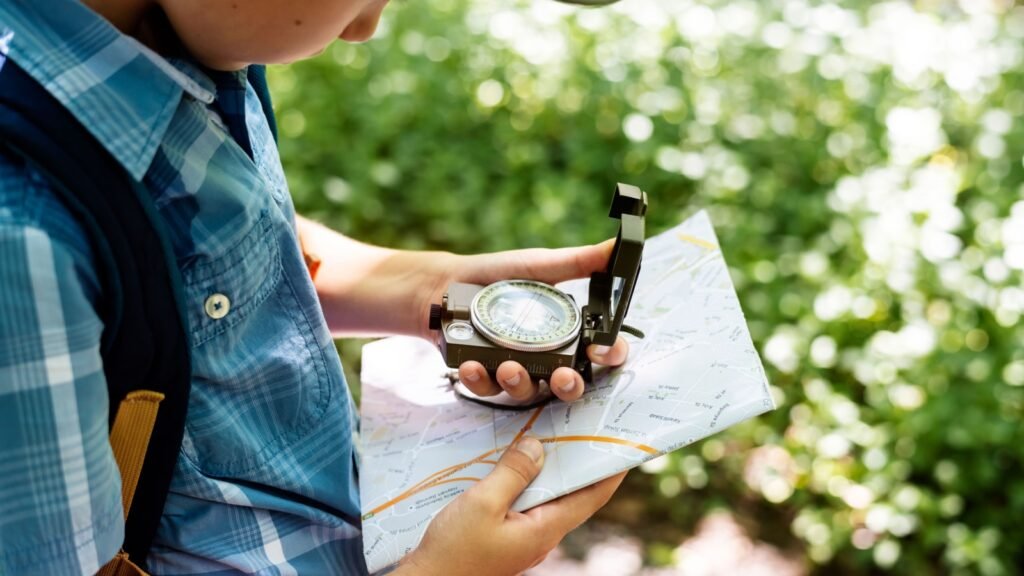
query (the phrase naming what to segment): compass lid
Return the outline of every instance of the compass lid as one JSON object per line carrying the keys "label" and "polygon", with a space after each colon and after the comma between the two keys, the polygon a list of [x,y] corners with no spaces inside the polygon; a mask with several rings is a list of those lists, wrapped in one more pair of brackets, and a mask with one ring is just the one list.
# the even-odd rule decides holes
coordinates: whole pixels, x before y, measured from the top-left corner
{"label": "compass lid", "polygon": [[645,192],[634,186],[620,183],[616,187],[609,216],[620,220],[620,227],[614,247],[605,271],[591,274],[588,303],[585,309],[584,337],[594,344],[610,346],[614,344],[628,310],[640,269],[645,235],[645,216],[647,209],[647,197]]}

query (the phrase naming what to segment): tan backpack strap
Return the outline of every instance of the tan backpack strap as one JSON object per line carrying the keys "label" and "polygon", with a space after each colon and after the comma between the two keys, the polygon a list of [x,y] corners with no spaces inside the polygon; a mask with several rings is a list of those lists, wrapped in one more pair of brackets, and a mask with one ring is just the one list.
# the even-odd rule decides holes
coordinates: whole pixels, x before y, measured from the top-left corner
{"label": "tan backpack strap", "polygon": [[[160,402],[164,399],[164,394],[145,390],[137,390],[130,393],[121,401],[110,436],[110,440],[115,460],[120,471],[122,486],[122,502],[125,519],[127,519],[143,465],[151,436],[156,420]],[[138,576],[147,574],[129,559],[127,554],[122,550],[98,572],[98,576]]]}
{"label": "tan backpack strap", "polygon": [[130,393],[121,401],[110,437],[110,441],[115,459],[119,467],[122,483],[122,501],[125,520],[128,515],[141,472],[150,439],[155,423],[160,403],[165,397],[162,393],[144,390],[137,390]]}
{"label": "tan backpack strap", "polygon": [[100,569],[96,576],[150,576],[130,560],[126,552],[120,551],[114,558]]}

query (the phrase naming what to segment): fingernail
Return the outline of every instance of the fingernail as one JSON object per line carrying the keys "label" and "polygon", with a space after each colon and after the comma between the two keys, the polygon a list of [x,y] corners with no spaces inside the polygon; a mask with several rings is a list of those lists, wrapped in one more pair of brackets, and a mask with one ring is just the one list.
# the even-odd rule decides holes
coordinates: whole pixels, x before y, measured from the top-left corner
{"label": "fingernail", "polygon": [[480,374],[476,371],[472,371],[468,373],[466,377],[469,382],[476,382],[480,380]]}
{"label": "fingernail", "polygon": [[575,389],[576,385],[575,379],[573,379],[564,384],[560,386],[560,390],[564,392],[571,392]]}
{"label": "fingernail", "polygon": [[537,439],[530,437],[524,437],[516,444],[515,448],[529,457],[535,462],[539,463],[544,454],[544,450],[542,444]]}
{"label": "fingernail", "polygon": [[610,346],[601,345],[597,345],[594,349],[594,354],[598,356],[605,356],[610,350]]}
{"label": "fingernail", "polygon": [[508,386],[515,387],[520,383],[521,377],[520,373],[512,377],[505,380],[504,383]]}

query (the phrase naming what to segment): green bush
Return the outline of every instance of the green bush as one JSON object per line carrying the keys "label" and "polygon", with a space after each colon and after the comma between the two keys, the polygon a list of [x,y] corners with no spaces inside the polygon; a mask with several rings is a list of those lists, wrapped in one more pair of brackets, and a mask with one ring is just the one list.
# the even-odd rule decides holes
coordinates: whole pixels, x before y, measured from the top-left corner
{"label": "green bush", "polygon": [[[635,473],[616,499],[638,513],[614,516],[648,541],[648,563],[663,563],[700,518],[714,509],[727,508],[756,536],[806,555],[808,565],[823,573],[880,571],[1005,574],[1024,566],[1024,433],[1024,356],[1020,318],[1024,308],[1024,204],[1021,200],[1024,144],[1024,12],[1007,1],[868,2],[627,0],[611,10],[576,10],[542,2],[438,0],[391,5],[378,38],[365,45],[334,44],[319,58],[270,71],[282,135],[282,154],[298,210],[359,239],[392,246],[470,252],[598,242],[611,233],[604,208],[615,181],[635,183],[649,192],[651,232],[663,230],[702,206],[710,211],[780,408]],[[348,366],[357,366],[358,345],[343,345]]]}

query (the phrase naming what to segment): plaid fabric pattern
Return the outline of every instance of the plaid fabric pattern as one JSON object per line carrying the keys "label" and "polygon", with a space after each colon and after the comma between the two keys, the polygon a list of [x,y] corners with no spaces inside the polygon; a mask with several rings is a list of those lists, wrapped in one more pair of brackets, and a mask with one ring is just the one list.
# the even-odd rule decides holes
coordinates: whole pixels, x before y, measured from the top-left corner
{"label": "plaid fabric pattern", "polygon": [[246,119],[247,112],[245,104],[248,86],[243,72],[210,71],[209,75],[216,85],[217,97],[216,104],[221,115],[227,125],[232,138],[237,142],[250,157],[253,155]]}
{"label": "plaid fabric pattern", "polygon": [[[167,227],[184,282],[193,359],[193,381],[184,441],[148,567],[154,574],[365,574],[358,528],[359,506],[354,446],[355,414],[336,352],[298,246],[292,206],[276,148],[258,99],[242,74],[211,74],[188,60],[164,60],[73,0],[15,0],[0,3],[0,38],[7,38],[8,56],[53,94],[151,194]],[[118,474],[107,439],[107,394],[99,349],[103,326],[95,308],[102,292],[88,240],[79,224],[36,171],[9,157],[0,158],[0,574],[90,574],[114,555],[123,538]],[[210,314],[206,303],[213,297],[225,314]]]}

